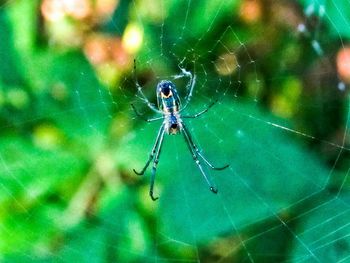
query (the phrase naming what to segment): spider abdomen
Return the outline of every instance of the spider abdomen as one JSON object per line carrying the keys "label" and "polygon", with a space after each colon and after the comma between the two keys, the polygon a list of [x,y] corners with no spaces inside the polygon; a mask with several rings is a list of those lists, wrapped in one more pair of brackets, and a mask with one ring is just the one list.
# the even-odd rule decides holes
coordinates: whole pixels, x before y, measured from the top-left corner
{"label": "spider abdomen", "polygon": [[165,115],[164,123],[165,127],[165,130],[167,134],[171,134],[173,135],[177,134],[181,131],[182,127],[182,121],[180,118],[178,113],[172,113],[168,115]]}

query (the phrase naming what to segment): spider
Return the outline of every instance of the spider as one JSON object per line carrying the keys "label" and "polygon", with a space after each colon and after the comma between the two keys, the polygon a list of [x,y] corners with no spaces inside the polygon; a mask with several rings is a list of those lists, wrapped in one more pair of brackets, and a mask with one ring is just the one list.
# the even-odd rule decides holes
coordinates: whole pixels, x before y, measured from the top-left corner
{"label": "spider", "polygon": [[149,194],[152,200],[154,201],[158,199],[158,197],[154,197],[153,192],[156,171],[165,134],[174,135],[182,133],[191,154],[202,175],[209,186],[211,191],[216,194],[218,191],[204,171],[200,161],[200,157],[211,169],[218,170],[222,170],[230,166],[226,165],[222,167],[215,167],[204,157],[196,145],[187,127],[182,119],[191,118],[196,118],[207,112],[217,101],[212,102],[207,108],[192,116],[187,115],[181,116],[181,112],[187,107],[191,99],[196,79],[195,75],[188,71],[180,67],[181,71],[181,74],[174,76],[175,79],[183,77],[189,77],[190,79],[186,87],[189,91],[185,99],[185,103],[183,107],[181,107],[181,102],[175,86],[170,80],[163,80],[158,83],[156,89],[157,103],[158,109],[150,102],[144,94],[141,87],[138,82],[136,76],[136,62],[134,59],[134,76],[137,89],[141,96],[140,98],[144,101],[151,110],[163,116],[149,119],[145,119],[142,114],[141,115],[132,103],[131,105],[136,115],[145,121],[148,122],[163,120],[158,132],[156,139],[147,161],[142,170],[138,173],[134,168],[133,171],[138,175],[143,175],[151,162],[154,158],[151,176],[151,180]]}

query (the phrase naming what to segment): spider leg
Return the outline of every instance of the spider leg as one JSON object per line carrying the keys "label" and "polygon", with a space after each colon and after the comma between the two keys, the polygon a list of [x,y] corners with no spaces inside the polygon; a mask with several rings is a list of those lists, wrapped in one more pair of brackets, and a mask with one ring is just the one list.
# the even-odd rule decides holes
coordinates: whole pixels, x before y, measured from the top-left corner
{"label": "spider leg", "polygon": [[190,138],[189,135],[188,131],[184,128],[183,131],[184,137],[189,149],[192,154],[192,156],[202,175],[206,181],[209,186],[211,191],[216,194],[218,191],[213,185],[213,184],[206,174],[205,173],[199,160],[197,156]]}
{"label": "spider leg", "polygon": [[182,118],[196,118],[205,113],[213,106],[219,101],[217,100],[213,102],[208,106],[207,107],[207,108],[196,114],[192,116],[182,116]]}
{"label": "spider leg", "polygon": [[149,108],[155,112],[160,113],[162,113],[153,105],[155,104],[150,103],[150,102],[144,94],[142,90],[142,88],[138,82],[136,74],[136,59],[134,59],[134,78],[136,86],[140,95],[141,95],[141,99],[146,103]]}
{"label": "spider leg", "polygon": [[229,164],[225,165],[221,167],[215,167],[202,155],[199,151],[197,147],[196,149],[195,149],[197,153],[204,161],[211,169],[216,170],[223,170],[229,167]]}
{"label": "spider leg", "polygon": [[151,122],[163,119],[163,117],[159,117],[148,119],[144,118],[142,114],[139,113],[133,104],[131,104],[131,106],[133,109],[136,115],[143,120],[147,122]]}
{"label": "spider leg", "polygon": [[184,110],[188,105],[191,99],[193,94],[193,90],[195,85],[196,80],[196,76],[191,73],[190,71],[186,71],[185,69],[180,67],[180,68],[182,72],[180,75],[176,75],[174,79],[179,78],[183,76],[191,78],[186,86],[186,90],[189,89],[188,93],[185,99],[185,103],[180,112]]}
{"label": "spider leg", "polygon": [[146,163],[143,169],[139,172],[137,172],[134,168],[133,171],[138,175],[143,175],[145,171],[149,165],[153,158],[160,141],[161,141],[164,135],[164,124],[162,124],[160,128],[157,136],[153,147],[149,156],[149,158]]}
{"label": "spider leg", "polygon": [[151,176],[150,190],[149,193],[150,196],[153,201],[155,201],[160,197],[154,197],[153,195],[153,191],[155,179],[156,172],[157,166],[159,162],[159,159],[163,142],[164,136],[164,130],[160,138],[158,150],[157,150],[153,164]]}
{"label": "spider leg", "polygon": [[183,129],[185,133],[186,133],[189,140],[190,144],[193,149],[197,154],[199,156],[200,156],[209,167],[214,170],[223,170],[229,167],[229,164],[226,165],[221,167],[216,167],[211,164],[201,153],[199,149],[197,147],[193,140],[191,135],[187,128],[183,122]]}

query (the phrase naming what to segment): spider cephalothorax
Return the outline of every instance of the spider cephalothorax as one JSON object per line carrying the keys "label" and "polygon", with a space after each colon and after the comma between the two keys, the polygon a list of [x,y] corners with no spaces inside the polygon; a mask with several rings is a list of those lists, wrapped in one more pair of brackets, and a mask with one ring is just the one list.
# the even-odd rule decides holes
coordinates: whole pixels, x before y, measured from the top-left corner
{"label": "spider cephalothorax", "polygon": [[[207,108],[196,114],[191,116],[181,116],[181,112],[186,108],[192,96],[193,89],[195,84],[195,76],[192,76],[191,72],[181,68],[182,73],[174,78],[185,77],[189,77],[190,81],[187,85],[188,92],[184,106],[181,108],[181,102],[175,86],[171,81],[165,80],[160,81],[157,85],[156,92],[157,97],[158,109],[152,104],[151,104],[143,93],[141,87],[138,83],[135,76],[135,80],[138,91],[141,95],[143,100],[147,103],[148,107],[155,112],[163,115],[163,116],[150,119],[144,119],[145,121],[150,122],[160,120],[164,120],[160,128],[148,160],[142,170],[138,173],[134,168],[134,172],[139,175],[143,175],[150,163],[154,158],[151,177],[150,196],[153,200],[158,200],[153,195],[153,190],[156,170],[165,133],[174,135],[177,134],[182,133],[194,160],[200,171],[213,193],[217,193],[217,190],[209,178],[204,171],[200,161],[200,157],[211,169],[218,170],[222,170],[228,167],[230,165],[226,165],[222,167],[214,167],[202,154],[195,144],[189,131],[181,119],[188,118],[196,118],[208,111],[217,101],[210,104]],[[136,109],[132,104],[132,106],[135,112],[139,117],[144,118]],[[134,74],[136,71],[136,63],[134,60]]]}
{"label": "spider cephalothorax", "polygon": [[170,112],[168,113],[174,112],[178,112],[180,105],[180,99],[174,84],[170,81],[166,80],[162,80],[157,86],[157,92],[156,90],[157,96],[158,109],[164,112]]}

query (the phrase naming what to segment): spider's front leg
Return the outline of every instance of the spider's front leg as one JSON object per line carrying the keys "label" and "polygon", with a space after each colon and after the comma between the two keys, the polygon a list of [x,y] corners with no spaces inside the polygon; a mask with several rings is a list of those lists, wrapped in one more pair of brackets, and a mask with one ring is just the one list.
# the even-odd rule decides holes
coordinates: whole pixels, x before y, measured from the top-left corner
{"label": "spider's front leg", "polygon": [[217,100],[213,102],[203,110],[198,113],[194,114],[196,115],[188,116],[189,115],[185,116],[182,116],[182,118],[196,118],[200,116],[205,113],[219,101]]}
{"label": "spider's front leg", "polygon": [[196,75],[191,73],[191,72],[186,70],[183,68],[179,67],[181,71],[181,73],[173,77],[176,79],[184,77],[188,77],[189,79],[189,81],[186,86],[186,90],[188,90],[188,92],[185,98],[185,102],[183,107],[182,107],[181,111],[185,109],[188,105],[192,97],[194,88],[196,81]]}
{"label": "spider's front leg", "polygon": [[147,105],[151,110],[157,113],[161,113],[148,99],[145,95],[142,90],[142,88],[138,82],[136,74],[136,59],[134,59],[134,79],[138,92],[141,96],[141,98]]}
{"label": "spider's front leg", "polygon": [[137,116],[143,120],[147,122],[151,122],[163,119],[163,117],[159,117],[148,119],[144,118],[144,116],[138,112],[138,111],[134,105],[132,103],[131,106]]}

